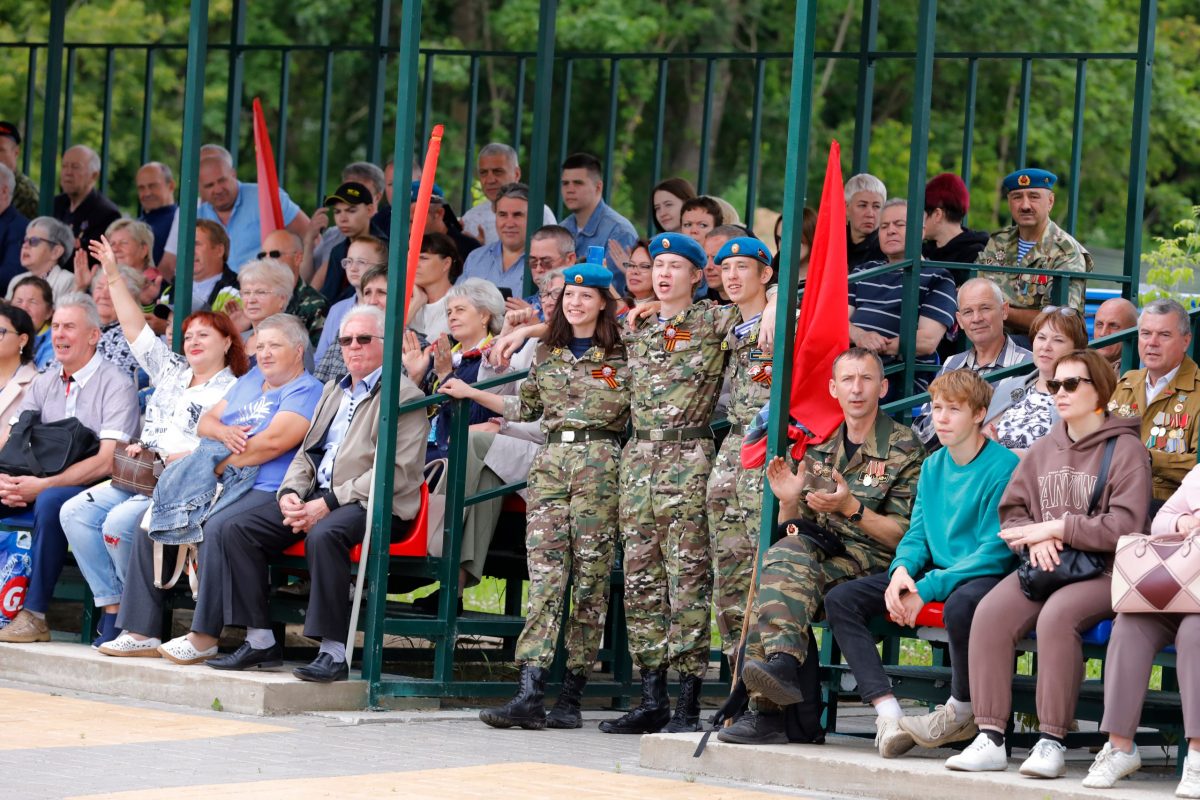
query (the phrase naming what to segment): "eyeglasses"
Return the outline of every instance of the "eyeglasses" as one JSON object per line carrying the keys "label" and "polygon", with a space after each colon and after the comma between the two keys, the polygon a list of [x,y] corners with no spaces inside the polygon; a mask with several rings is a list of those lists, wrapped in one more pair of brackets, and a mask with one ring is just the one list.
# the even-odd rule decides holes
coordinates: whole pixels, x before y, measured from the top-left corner
{"label": "eyeglasses", "polygon": [[529,257],[527,260],[530,267],[536,269],[551,269],[556,268],[558,259],[550,257]]}
{"label": "eyeglasses", "polygon": [[14,331],[6,328],[0,327],[0,341],[9,333]]}
{"label": "eyeglasses", "polygon": [[1043,313],[1057,313],[1063,316],[1069,317],[1076,316],[1079,312],[1073,307],[1045,306],[1043,309]]}
{"label": "eyeglasses", "polygon": [[268,258],[275,259],[279,259],[283,257],[289,257],[296,251],[269,250],[271,251],[259,251],[256,258],[260,260]]}
{"label": "eyeglasses", "polygon": [[43,244],[51,245],[52,244],[51,240],[36,236],[30,236],[23,239],[23,244],[31,247],[37,247]]}
{"label": "eyeglasses", "polygon": [[351,258],[347,257],[342,259],[341,262],[342,267],[347,269],[353,266],[356,266],[364,269],[368,269],[375,266],[379,266],[379,264],[362,259],[356,258]]}
{"label": "eyeglasses", "polygon": [[543,301],[552,299],[557,300],[561,295],[563,290],[560,288],[546,291],[542,291],[538,293],[538,297]]}
{"label": "eyeglasses", "polygon": [[373,339],[378,339],[383,340],[384,337],[375,335],[363,334],[352,336],[338,336],[337,341],[341,347],[349,347],[352,343],[356,342],[361,346],[366,346],[370,344]]}
{"label": "eyeglasses", "polygon": [[622,264],[625,271],[636,270],[648,271],[652,270],[653,266],[652,262],[637,262],[627,261]]}
{"label": "eyeglasses", "polygon": [[1060,389],[1066,389],[1067,393],[1073,393],[1078,389],[1081,382],[1085,382],[1089,384],[1095,383],[1091,379],[1073,376],[1062,380],[1054,379],[1049,379],[1045,382],[1051,395],[1057,394]]}

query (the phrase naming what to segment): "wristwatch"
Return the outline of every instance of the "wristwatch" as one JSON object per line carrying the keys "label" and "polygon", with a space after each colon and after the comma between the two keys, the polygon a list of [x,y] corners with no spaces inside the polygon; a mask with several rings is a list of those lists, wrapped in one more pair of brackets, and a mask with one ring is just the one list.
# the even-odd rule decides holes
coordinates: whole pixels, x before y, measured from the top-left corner
{"label": "wristwatch", "polygon": [[865,509],[865,506],[860,499],[858,510],[847,517],[847,520],[852,523],[856,524],[860,523],[863,517],[863,513]]}

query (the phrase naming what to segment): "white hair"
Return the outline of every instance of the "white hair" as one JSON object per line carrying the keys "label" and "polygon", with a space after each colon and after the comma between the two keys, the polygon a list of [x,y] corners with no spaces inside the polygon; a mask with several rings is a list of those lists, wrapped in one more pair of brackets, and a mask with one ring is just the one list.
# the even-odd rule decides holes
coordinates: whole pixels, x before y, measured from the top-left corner
{"label": "white hair", "polygon": [[376,306],[365,304],[357,304],[347,311],[339,326],[339,335],[343,334],[348,323],[353,319],[365,316],[374,322],[376,334],[382,337],[385,333],[386,318],[384,312]]}
{"label": "white hair", "polygon": [[35,227],[42,229],[52,244],[62,247],[64,252],[59,261],[60,265],[67,262],[73,254],[75,247],[75,239],[71,228],[56,218],[49,216],[40,216],[30,221],[26,229],[27,233]]}
{"label": "white hair", "polygon": [[341,175],[343,181],[354,180],[363,183],[369,183],[375,194],[380,194],[386,189],[386,181],[384,172],[375,164],[368,162],[361,161],[350,163],[343,168]]}
{"label": "white hair", "polygon": [[493,283],[481,278],[467,278],[454,285],[447,294],[448,298],[463,298],[478,310],[489,314],[488,328],[491,333],[496,334],[500,332],[504,321],[505,309],[504,297]]}
{"label": "white hair", "polygon": [[290,346],[303,348],[307,347],[310,341],[309,334],[301,320],[291,314],[283,313],[278,313],[268,317],[259,323],[255,329],[256,336],[265,330],[276,330],[282,333]]}
{"label": "white hair", "polygon": [[1005,301],[1005,297],[1002,289],[995,281],[989,278],[977,276],[965,281],[958,289],[957,296],[961,306],[963,293],[974,288],[986,286],[990,291],[997,305],[1002,305]]}
{"label": "white hair", "polygon": [[296,279],[292,269],[275,259],[251,260],[243,265],[238,275],[239,287],[243,287],[249,283],[265,285],[274,293],[285,299],[290,299],[294,291]]}
{"label": "white hair", "polygon": [[106,230],[105,235],[110,237],[115,232],[121,230],[127,230],[135,242],[146,248],[147,252],[145,259],[145,263],[139,266],[143,269],[154,266],[152,259],[152,254],[154,243],[154,234],[149,225],[142,221],[125,217],[113,221]]}
{"label": "white hair", "polygon": [[518,166],[518,155],[515,149],[507,144],[497,142],[493,142],[486,145],[480,149],[477,159],[482,159],[486,157],[499,156],[504,156],[510,165],[514,167]]}
{"label": "white hair", "polygon": [[[140,271],[128,265],[120,264],[118,267],[119,278],[123,281],[130,293],[136,298],[144,287],[144,276]],[[107,276],[102,270],[98,270],[92,280],[91,285],[93,291],[96,283],[102,276],[107,280]]]}
{"label": "white hair", "polygon": [[198,154],[200,159],[209,158],[216,158],[220,160],[227,166],[233,168],[233,160],[232,155],[228,149],[218,144],[206,144],[201,146]]}
{"label": "white hair", "polygon": [[0,164],[0,189],[7,189],[11,201],[12,192],[15,186],[15,176],[11,169],[4,164]]}
{"label": "white hair", "polygon": [[83,151],[86,155],[90,172],[94,175],[99,173],[101,169],[101,161],[99,155],[91,148],[85,145],[75,145],[67,149],[68,151],[77,149]]}
{"label": "white hair", "polygon": [[845,202],[849,203],[855,194],[863,192],[869,192],[879,195],[882,200],[887,200],[887,191],[885,185],[879,178],[867,173],[860,173],[847,180],[844,189]]}
{"label": "white hair", "polygon": [[1191,332],[1191,325],[1187,310],[1178,301],[1168,298],[1159,298],[1147,304],[1138,319],[1139,328],[1142,323],[1142,319],[1147,315],[1163,316],[1169,314],[1176,315],[1178,333],[1182,336],[1188,336]]}
{"label": "white hair", "polygon": [[97,308],[93,299],[88,295],[81,292],[69,292],[57,298],[55,302],[55,313],[65,308],[78,308],[83,310],[87,323],[97,330],[101,327],[101,322]]}

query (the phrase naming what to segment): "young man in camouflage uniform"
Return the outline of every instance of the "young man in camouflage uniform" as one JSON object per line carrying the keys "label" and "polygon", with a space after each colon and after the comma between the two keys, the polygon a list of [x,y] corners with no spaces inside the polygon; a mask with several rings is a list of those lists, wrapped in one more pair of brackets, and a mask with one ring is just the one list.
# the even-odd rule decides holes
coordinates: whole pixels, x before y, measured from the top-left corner
{"label": "young man in camouflage uniform", "polygon": [[879,411],[879,401],[888,391],[881,361],[873,352],[853,347],[835,359],[829,390],[842,407],[846,421],[828,441],[808,447],[798,475],[780,458],[772,459],[766,474],[779,501],[784,535],[765,555],[752,617],[743,677],[756,709],[717,735],[721,741],[746,744],[787,743],[782,707],[804,700],[797,678],[803,661],[812,656],[810,623],[819,617],[825,592],[842,581],[886,570],[909,523],[924,448],[908,426],[899,425]]}
{"label": "young man in camouflage uniform", "polygon": [[714,561],[714,605],[724,653],[732,665],[743,625],[744,610],[758,544],[763,480],[763,469],[743,470],[740,454],[744,434],[757,413],[769,399],[771,383],[771,354],[758,345],[761,313],[767,302],[767,286],[772,276],[770,251],[759,239],[744,236],[727,240],[715,255],[714,262],[720,269],[723,288],[740,313],[740,320],[721,346],[730,354],[724,377],[731,392],[726,416],[731,428],[720,448],[707,485],[707,503],[711,545]]}
{"label": "young man in camouflage uniform", "polygon": [[[1069,234],[1061,229],[1049,218],[1055,199],[1052,189],[1057,179],[1053,173],[1039,169],[1020,169],[1006,176],[1003,183],[1014,225],[993,234],[976,260],[977,264],[1028,268],[1032,270],[1066,270],[1084,273],[1093,271],[1093,261],[1087,250]],[[990,273],[982,270],[978,275],[993,279],[1001,286],[1009,302],[1010,309],[1006,327],[1012,333],[1027,340],[1029,325],[1046,306],[1054,305],[1052,290],[1056,278],[1032,273]],[[1067,305],[1083,314],[1086,279],[1071,279]],[[1027,347],[1029,342],[1018,339],[1018,344]]]}

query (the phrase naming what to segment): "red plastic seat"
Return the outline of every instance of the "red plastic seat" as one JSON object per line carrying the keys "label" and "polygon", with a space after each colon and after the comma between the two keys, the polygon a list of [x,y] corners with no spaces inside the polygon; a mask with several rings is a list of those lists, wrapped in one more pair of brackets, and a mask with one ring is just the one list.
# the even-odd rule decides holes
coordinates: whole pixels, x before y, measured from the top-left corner
{"label": "red plastic seat", "polygon": [[[408,534],[401,540],[392,542],[389,547],[389,556],[425,556],[428,552],[427,532],[429,497],[428,486],[423,483],[420,492],[420,507],[416,516],[409,524]],[[286,549],[283,555],[302,557],[306,554],[305,541],[300,540]],[[358,563],[361,555],[361,545],[356,545],[350,552],[351,563]]]}
{"label": "red plastic seat", "polygon": [[515,493],[503,496],[501,508],[502,512],[508,512],[520,514],[526,513],[526,501],[518,494]]}

